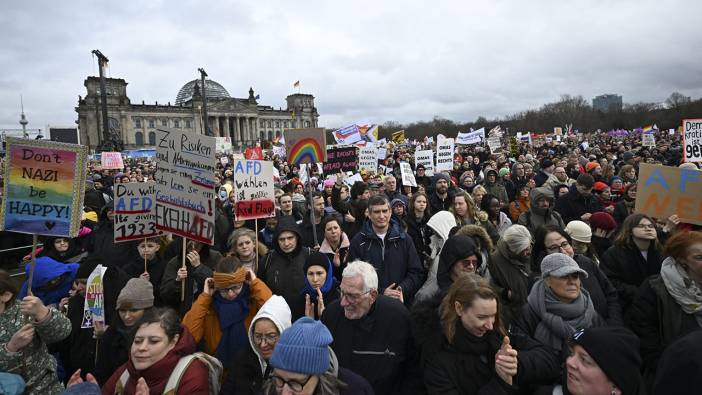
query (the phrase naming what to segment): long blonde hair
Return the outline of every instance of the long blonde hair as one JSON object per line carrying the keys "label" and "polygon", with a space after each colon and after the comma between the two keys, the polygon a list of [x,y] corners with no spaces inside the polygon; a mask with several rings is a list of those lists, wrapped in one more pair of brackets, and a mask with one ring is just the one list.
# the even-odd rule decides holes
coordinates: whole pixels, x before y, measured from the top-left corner
{"label": "long blonde hair", "polygon": [[464,310],[470,307],[475,299],[479,298],[489,300],[495,300],[497,304],[497,312],[493,326],[500,335],[504,337],[505,333],[500,316],[501,309],[498,296],[486,279],[476,274],[471,273],[461,275],[450,287],[440,306],[440,317],[442,329],[444,335],[450,344],[454,343],[456,321],[460,319],[455,308],[455,302],[459,302],[463,306]]}

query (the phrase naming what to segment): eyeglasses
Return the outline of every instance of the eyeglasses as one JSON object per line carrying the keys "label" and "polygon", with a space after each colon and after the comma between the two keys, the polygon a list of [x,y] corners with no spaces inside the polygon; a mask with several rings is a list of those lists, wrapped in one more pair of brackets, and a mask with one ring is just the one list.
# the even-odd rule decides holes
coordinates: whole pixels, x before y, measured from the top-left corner
{"label": "eyeglasses", "polygon": [[476,259],[463,259],[458,261],[455,263],[460,263],[463,267],[467,267],[471,266],[476,267],[478,266],[478,260]]}
{"label": "eyeglasses", "polygon": [[254,343],[257,344],[262,344],[264,340],[268,345],[272,345],[276,343],[279,339],[279,335],[275,334],[263,335],[259,334],[255,334],[253,335]]}
{"label": "eyeglasses", "polygon": [[281,377],[274,375],[270,375],[271,379],[273,380],[274,384],[278,389],[282,389],[286,384],[292,391],[297,392],[302,391],[304,387],[309,381],[313,376],[309,375],[304,382],[300,382],[295,380],[286,380]]}
{"label": "eyeglasses", "polygon": [[548,247],[546,247],[546,250],[550,253],[555,253],[561,251],[559,250],[564,250],[569,249],[570,245],[568,241],[563,241],[561,244]]}
{"label": "eyeglasses", "polygon": [[345,297],[349,303],[355,303],[359,301],[362,296],[367,294],[371,292],[371,290],[368,290],[362,293],[358,294],[354,294],[348,293],[342,290],[339,290],[340,298],[339,297],[340,300],[344,298]]}
{"label": "eyeglasses", "polygon": [[219,289],[218,291],[221,296],[226,296],[230,293],[236,293],[240,292],[243,287],[243,284],[238,284],[229,288],[223,289]]}
{"label": "eyeglasses", "polygon": [[655,225],[653,224],[639,224],[634,227],[641,229],[655,229]]}

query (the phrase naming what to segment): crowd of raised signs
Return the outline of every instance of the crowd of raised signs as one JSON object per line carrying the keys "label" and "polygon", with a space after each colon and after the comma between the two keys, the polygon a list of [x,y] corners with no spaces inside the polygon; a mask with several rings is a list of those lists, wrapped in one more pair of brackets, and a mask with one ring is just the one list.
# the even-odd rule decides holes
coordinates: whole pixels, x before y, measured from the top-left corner
{"label": "crowd of raised signs", "polygon": [[[41,238],[30,294],[26,282],[18,288],[8,273],[0,270],[0,394],[275,394],[694,394],[701,393],[702,317],[702,231],[680,219],[684,212],[657,219],[635,210],[638,171],[642,163],[698,170],[695,163],[682,163],[680,134],[655,133],[656,147],[643,147],[641,134],[564,135],[552,140],[527,143],[503,137],[501,150],[483,143],[455,146],[452,170],[440,172],[415,163],[415,150],[436,150],[435,143],[424,141],[385,145],[387,157],[378,161],[386,175],[367,171],[323,174],[321,165],[302,172],[269,149],[262,150],[266,160],[275,162],[275,217],[238,222],[234,211],[236,192],[230,160],[217,160],[214,245],[197,242],[169,235],[115,244],[113,191],[118,183],[139,183],[153,178],[156,163],[152,159],[126,160],[123,170],[102,170],[90,164],[79,237]],[[99,264],[106,268],[101,280],[105,322],[86,323],[85,307],[88,278]],[[410,164],[416,186],[402,184],[401,161]]]}

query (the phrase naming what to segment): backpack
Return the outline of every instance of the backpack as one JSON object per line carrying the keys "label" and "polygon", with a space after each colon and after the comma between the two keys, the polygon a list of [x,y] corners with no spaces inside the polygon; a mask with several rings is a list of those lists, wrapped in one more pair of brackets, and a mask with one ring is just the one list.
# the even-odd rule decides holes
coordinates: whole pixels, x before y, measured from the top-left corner
{"label": "backpack", "polygon": [[[202,352],[198,352],[182,357],[174,368],[169,377],[162,395],[176,395],[182,376],[187,370],[191,363],[197,359],[203,363],[208,368],[208,373],[209,391],[210,395],[216,395],[220,393],[221,381],[223,373],[223,367],[220,361],[214,357]],[[125,369],[119,378],[115,386],[115,394],[123,394],[127,383],[130,377],[129,371]]]}

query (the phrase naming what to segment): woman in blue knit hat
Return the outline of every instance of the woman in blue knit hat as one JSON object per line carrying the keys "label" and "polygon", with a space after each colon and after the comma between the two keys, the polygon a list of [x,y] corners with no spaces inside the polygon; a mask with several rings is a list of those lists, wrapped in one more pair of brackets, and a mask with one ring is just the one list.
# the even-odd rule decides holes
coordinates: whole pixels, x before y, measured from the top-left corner
{"label": "woman in blue knit hat", "polygon": [[269,379],[263,386],[263,394],[287,394],[310,395],[353,394],[373,394],[373,390],[366,380],[349,370],[339,367],[335,354],[329,346],[333,340],[332,335],[324,324],[309,317],[302,317],[282,333],[273,353],[270,363],[274,370]]}

